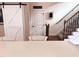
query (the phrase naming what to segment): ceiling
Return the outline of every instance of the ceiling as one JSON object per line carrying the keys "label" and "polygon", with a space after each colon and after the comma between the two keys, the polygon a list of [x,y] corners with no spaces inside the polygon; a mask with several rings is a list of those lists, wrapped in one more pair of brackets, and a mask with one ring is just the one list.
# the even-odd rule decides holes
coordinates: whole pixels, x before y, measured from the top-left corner
{"label": "ceiling", "polygon": [[60,3],[61,2],[31,2],[31,4],[30,2],[31,6],[38,6],[42,5],[44,9],[45,7],[45,9],[53,5]]}

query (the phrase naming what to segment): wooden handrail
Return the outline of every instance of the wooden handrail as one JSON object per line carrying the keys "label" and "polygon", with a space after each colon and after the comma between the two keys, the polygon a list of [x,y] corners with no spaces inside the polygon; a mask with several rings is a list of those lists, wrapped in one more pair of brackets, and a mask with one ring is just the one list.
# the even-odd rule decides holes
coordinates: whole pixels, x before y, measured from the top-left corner
{"label": "wooden handrail", "polygon": [[65,19],[66,23],[67,22],[74,16],[78,13],[79,13],[79,11],[77,12],[66,21]]}

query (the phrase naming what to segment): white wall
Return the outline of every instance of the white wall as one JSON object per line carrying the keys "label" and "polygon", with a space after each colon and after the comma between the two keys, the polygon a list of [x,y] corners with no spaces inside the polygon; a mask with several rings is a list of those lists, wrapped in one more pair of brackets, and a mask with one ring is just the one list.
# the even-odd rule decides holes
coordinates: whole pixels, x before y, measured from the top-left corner
{"label": "white wall", "polygon": [[[49,24],[50,24],[50,30],[49,28],[50,32],[49,30],[49,35],[56,35],[56,33],[60,28],[61,27],[57,28],[53,27],[55,26],[54,24],[55,24],[62,18],[71,10],[79,3],[75,2],[61,2],[63,3],[59,3],[52,6],[45,10],[45,12],[46,16],[45,14],[46,19],[46,23]],[[49,12],[53,12],[53,18],[51,19],[48,18],[47,15]],[[55,31],[53,31],[53,28],[54,28]],[[57,29],[58,30],[56,30],[56,29]]]}
{"label": "white wall", "polygon": [[3,13],[3,17],[4,23],[5,33],[5,37],[3,37],[3,40],[23,40],[23,28],[22,19],[23,21],[22,16],[22,8],[20,8],[20,7],[16,5],[12,6],[13,5],[10,6],[6,5],[6,7],[5,5],[3,9],[2,7]]}
{"label": "white wall", "polygon": [[[46,18],[44,17],[44,12],[46,10],[46,8],[49,8],[50,6],[54,5],[59,2],[54,2],[53,4],[52,2],[49,3],[49,2],[33,2],[33,3],[30,3],[30,11],[32,12],[30,13],[31,15],[30,15],[30,20],[29,20],[29,23],[30,23],[30,35],[32,35],[32,34],[36,34],[36,33],[43,33],[39,35],[45,35],[46,32],[45,28],[46,29],[44,25],[42,29],[41,28],[39,28],[39,26],[36,26],[36,27],[31,27],[40,22],[41,24],[40,26],[42,26],[42,24],[45,24],[45,19],[44,18]],[[33,6],[42,6],[43,8],[42,9],[33,9]],[[40,18],[38,20],[35,20],[35,18]],[[37,16],[39,14],[40,16]],[[33,24],[33,21],[34,21],[34,24]],[[41,15],[42,15],[42,16]],[[41,16],[41,17],[40,16]],[[40,20],[41,19],[41,20]],[[43,30],[42,30],[43,29]]]}

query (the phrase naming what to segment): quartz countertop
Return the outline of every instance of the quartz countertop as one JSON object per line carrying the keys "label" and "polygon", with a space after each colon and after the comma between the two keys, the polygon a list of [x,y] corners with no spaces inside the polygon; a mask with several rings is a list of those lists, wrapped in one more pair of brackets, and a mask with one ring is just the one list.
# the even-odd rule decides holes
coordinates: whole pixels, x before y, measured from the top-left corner
{"label": "quartz countertop", "polygon": [[22,56],[27,57],[79,57],[79,46],[76,46],[68,42],[62,41],[0,41],[0,56],[11,56],[15,57],[13,56],[17,57],[15,56],[20,57],[24,57]]}

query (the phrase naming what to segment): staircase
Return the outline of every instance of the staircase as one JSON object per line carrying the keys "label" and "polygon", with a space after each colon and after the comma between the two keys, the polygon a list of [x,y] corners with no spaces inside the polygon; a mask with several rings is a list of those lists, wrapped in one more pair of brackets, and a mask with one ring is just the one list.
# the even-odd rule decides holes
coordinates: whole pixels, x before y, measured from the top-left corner
{"label": "staircase", "polygon": [[79,45],[79,36],[78,38],[79,34],[79,4],[76,5],[76,6],[63,17],[54,25],[52,31],[57,33],[54,33],[54,36],[49,36],[48,38],[49,42],[50,40],[55,41],[68,41],[74,44],[75,44]]}
{"label": "staircase", "polygon": [[79,45],[79,10],[78,12],[74,14],[71,18],[66,21],[65,19],[64,24],[64,28],[63,33],[63,37],[65,41],[68,41],[76,45]]}
{"label": "staircase", "polygon": [[77,12],[67,20],[64,20],[64,29],[61,31],[60,32],[58,35],[54,36],[50,36],[48,37],[48,41],[52,41],[50,40],[55,41],[64,41],[62,40],[68,41],[74,44],[79,44],[79,36],[78,38],[79,34],[79,11]]}

